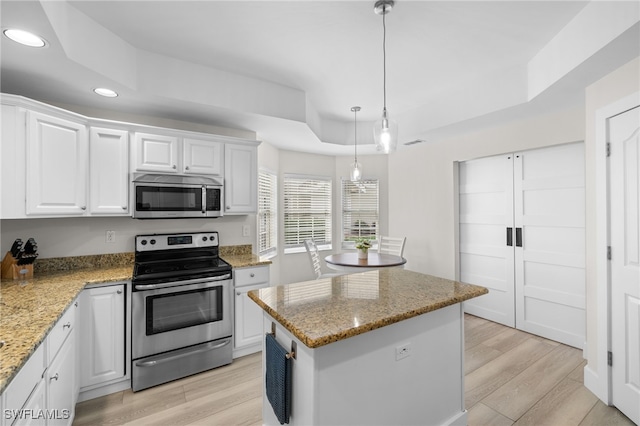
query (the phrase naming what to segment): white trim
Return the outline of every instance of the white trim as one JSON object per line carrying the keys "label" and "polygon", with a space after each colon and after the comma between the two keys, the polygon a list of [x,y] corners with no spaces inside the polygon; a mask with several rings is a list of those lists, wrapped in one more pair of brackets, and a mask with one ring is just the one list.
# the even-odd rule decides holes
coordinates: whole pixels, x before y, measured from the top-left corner
{"label": "white trim", "polygon": [[608,119],[640,105],[640,92],[636,92],[602,108],[596,110],[595,157],[596,221],[596,278],[597,318],[597,339],[596,348],[597,356],[596,371],[587,365],[584,369],[584,382],[586,387],[605,403],[611,404],[611,372],[607,362],[607,353],[611,348],[610,323],[610,270],[607,258],[607,247],[610,241],[609,228],[608,159],[606,155],[606,145],[608,137]]}

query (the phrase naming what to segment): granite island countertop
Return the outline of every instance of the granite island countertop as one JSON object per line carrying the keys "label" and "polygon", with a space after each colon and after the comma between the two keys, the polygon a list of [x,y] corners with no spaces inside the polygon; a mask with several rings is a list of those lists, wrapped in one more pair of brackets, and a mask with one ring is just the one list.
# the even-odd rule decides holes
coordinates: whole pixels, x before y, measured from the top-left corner
{"label": "granite island countertop", "polygon": [[[43,341],[53,326],[87,285],[105,283],[129,282],[132,278],[134,253],[120,253],[111,255],[96,255],[61,258],[39,259],[34,266],[35,277],[22,285],[16,280],[0,280],[0,341],[6,342],[0,349],[0,394]],[[251,245],[220,247],[221,256],[234,268],[268,265],[271,261],[261,259],[251,252]]]}
{"label": "granite island countertop", "polygon": [[316,348],[398,322],[488,293],[486,288],[397,268],[390,268],[311,281],[265,288],[248,292],[249,297],[305,345],[310,348]]}

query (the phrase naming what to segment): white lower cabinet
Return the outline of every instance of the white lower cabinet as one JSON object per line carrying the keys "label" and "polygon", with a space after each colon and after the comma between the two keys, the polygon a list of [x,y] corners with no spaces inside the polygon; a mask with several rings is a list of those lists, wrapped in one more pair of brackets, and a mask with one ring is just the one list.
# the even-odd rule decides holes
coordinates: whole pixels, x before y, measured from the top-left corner
{"label": "white lower cabinet", "polygon": [[70,333],[62,347],[47,370],[45,378],[47,387],[47,409],[46,413],[47,421],[47,425],[71,425],[74,418],[76,397],[74,393],[75,387],[76,361],[75,356],[75,333]]}
{"label": "white lower cabinet", "polygon": [[238,357],[260,351],[262,346],[263,327],[262,323],[263,313],[262,309],[248,297],[247,293],[251,290],[267,287],[270,285],[269,280],[269,266],[259,266],[257,267],[244,268],[235,270],[235,276],[234,280],[235,288],[235,311],[234,334],[234,357]]}
{"label": "white lower cabinet", "polygon": [[46,382],[43,377],[38,383],[24,406],[23,413],[32,413],[36,414],[35,416],[27,415],[17,419],[14,425],[18,426],[45,425],[46,423],[44,416],[39,416],[38,413],[44,413],[47,406],[46,401],[46,388],[45,384]]}
{"label": "white lower cabinet", "polygon": [[85,398],[85,393],[107,385],[126,380],[125,360],[126,356],[125,338],[126,284],[121,284],[85,289],[81,296],[82,303],[80,327],[80,340],[82,344],[80,348],[80,383],[81,399],[87,399],[94,397],[101,392],[96,392]]}
{"label": "white lower cabinet", "polygon": [[71,425],[73,420],[77,398],[76,387],[76,345],[75,326],[78,303],[74,302],[56,323],[45,339],[27,361],[5,390],[1,396],[3,409],[0,422],[3,426],[24,425]]}

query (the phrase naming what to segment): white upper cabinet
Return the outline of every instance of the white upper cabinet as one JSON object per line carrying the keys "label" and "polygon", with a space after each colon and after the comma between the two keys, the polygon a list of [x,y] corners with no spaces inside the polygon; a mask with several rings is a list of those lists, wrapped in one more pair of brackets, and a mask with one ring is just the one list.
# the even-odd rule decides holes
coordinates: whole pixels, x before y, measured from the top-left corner
{"label": "white upper cabinet", "polygon": [[179,140],[177,137],[146,133],[135,133],[135,171],[144,171],[166,173],[178,173],[179,153]]}
{"label": "white upper cabinet", "polygon": [[123,130],[95,127],[91,127],[90,132],[89,152],[90,202],[90,215],[129,215],[128,200],[128,188],[129,184],[128,173],[128,132]]}
{"label": "white upper cabinet", "polygon": [[225,214],[231,215],[236,214],[248,214],[257,212],[257,146],[249,145],[237,145],[227,144],[225,148]]}
{"label": "white upper cabinet", "polygon": [[189,138],[183,138],[183,173],[188,174],[202,174],[222,176],[224,144],[217,142],[205,140]]}
{"label": "white upper cabinet", "polygon": [[86,124],[79,122],[75,122],[37,112],[29,111],[27,115],[26,162],[26,215],[84,215],[87,206],[86,195],[88,142]]}

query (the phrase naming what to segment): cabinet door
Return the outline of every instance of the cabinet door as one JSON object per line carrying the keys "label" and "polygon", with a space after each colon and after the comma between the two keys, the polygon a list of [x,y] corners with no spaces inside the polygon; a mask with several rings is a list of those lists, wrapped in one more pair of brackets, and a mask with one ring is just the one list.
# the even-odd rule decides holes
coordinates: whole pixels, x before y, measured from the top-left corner
{"label": "cabinet door", "polygon": [[179,153],[179,142],[177,137],[142,133],[135,133],[135,171],[144,171],[168,173],[178,173]]}
{"label": "cabinet door", "polygon": [[93,288],[84,290],[81,305],[81,340],[83,344],[80,349],[80,364],[81,372],[80,387],[83,388],[125,377],[125,301],[124,284],[105,287]]}
{"label": "cabinet door", "polygon": [[89,153],[90,193],[90,211],[91,215],[104,214],[115,214],[124,215],[128,214],[128,187],[129,183],[128,166],[128,131],[93,127],[90,131]]}
{"label": "cabinet door", "polygon": [[262,339],[263,319],[263,310],[247,296],[248,291],[261,288],[268,287],[270,283],[266,282],[259,285],[252,286],[238,287],[235,290],[235,318],[234,341],[234,348],[239,349],[251,345],[261,343]]}
{"label": "cabinet door", "polygon": [[183,138],[183,157],[184,161],[183,168],[183,173],[188,174],[202,174],[222,176],[224,143],[203,140]]}
{"label": "cabinet door", "polygon": [[253,146],[227,144],[225,147],[225,214],[241,214],[256,213],[257,209],[257,148]]}
{"label": "cabinet door", "polygon": [[47,407],[46,402],[46,391],[45,380],[41,379],[26,403],[23,410],[24,413],[32,413],[33,415],[19,419],[12,425],[17,426],[44,426],[46,423],[44,416],[38,416],[38,414],[42,412],[44,413]]}
{"label": "cabinet door", "polygon": [[63,346],[47,370],[46,374],[47,394],[47,408],[50,412],[51,419],[48,419],[47,425],[71,425],[73,419],[75,404],[75,398],[74,394],[75,384],[75,343],[75,334],[71,333],[68,337]]}
{"label": "cabinet door", "polygon": [[63,215],[83,215],[86,209],[87,145],[88,146],[86,125],[30,111],[28,115],[28,124],[26,174],[26,214]]}

